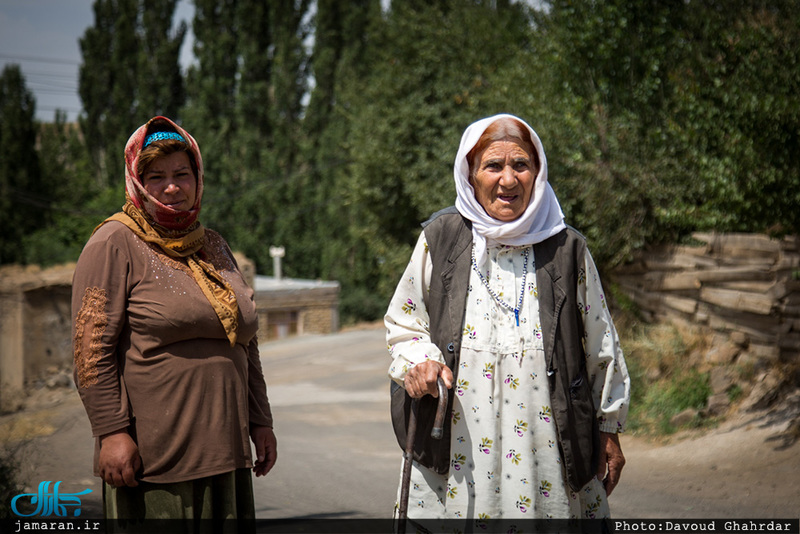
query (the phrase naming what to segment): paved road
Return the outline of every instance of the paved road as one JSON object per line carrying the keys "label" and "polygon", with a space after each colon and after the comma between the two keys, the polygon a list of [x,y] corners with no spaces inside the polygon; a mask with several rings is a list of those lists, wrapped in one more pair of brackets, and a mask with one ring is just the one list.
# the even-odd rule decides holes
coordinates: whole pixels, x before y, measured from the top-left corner
{"label": "paved road", "polygon": [[[257,517],[265,519],[307,517],[356,519],[391,517],[401,465],[401,453],[390,426],[387,370],[389,362],[382,327],[323,336],[307,336],[262,344],[260,348],[274,417],[279,453],[278,462],[269,475],[254,480]],[[22,480],[33,490],[41,480],[63,481],[61,492],[74,492],[89,488],[94,491],[82,499],[83,517],[100,516],[100,483],[91,474],[93,443],[87,418],[76,392],[64,390],[52,393],[52,405],[18,418],[15,431],[36,435],[20,453]]]}
{"label": "paved road", "polygon": [[[280,458],[269,476],[255,479],[256,513],[260,519],[320,518],[390,518],[401,468],[401,455],[390,426],[387,370],[389,361],[382,327],[323,336],[311,336],[261,344],[262,359],[275,418]],[[796,484],[800,473],[800,445],[782,447],[770,437],[776,432],[763,417],[751,416],[747,421],[695,438],[660,447],[626,435],[621,439],[628,462],[620,485],[609,501],[615,518],[797,517],[800,499]],[[89,488],[95,490],[82,500],[85,517],[99,517],[100,499],[98,479],[91,477],[92,443],[88,422],[75,390],[54,390],[52,405],[18,414],[16,431],[41,436],[29,441],[21,455],[22,480],[33,490],[41,480],[64,481],[62,492],[74,492]],[[8,431],[9,417],[0,418],[0,430]]]}
{"label": "paved road", "polygon": [[275,420],[275,429],[279,444],[278,462],[270,475],[255,480],[257,518],[307,517],[366,518],[390,518],[394,503],[401,463],[401,454],[390,425],[387,369],[389,362],[383,328],[342,333],[332,336],[318,336],[271,343],[262,346],[262,360],[268,380],[268,392]]}

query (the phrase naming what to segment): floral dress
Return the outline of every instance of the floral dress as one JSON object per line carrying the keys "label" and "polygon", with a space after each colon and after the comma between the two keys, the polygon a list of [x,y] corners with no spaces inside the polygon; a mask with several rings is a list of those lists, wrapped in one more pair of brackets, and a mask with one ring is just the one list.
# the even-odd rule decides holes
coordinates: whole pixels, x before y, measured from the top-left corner
{"label": "floral dress", "polygon": [[[474,261],[467,297],[461,352],[451,416],[452,420],[450,471],[444,476],[415,463],[412,470],[408,514],[411,519],[601,518],[610,516],[605,491],[596,477],[577,493],[567,486],[552,411],[541,331],[533,247],[490,246],[482,262]],[[585,271],[579,274],[578,301],[585,314],[587,369],[592,384],[601,432],[621,432],[629,398],[629,379],[593,261],[587,252]],[[430,257],[423,232],[387,313],[387,338],[393,359],[389,375],[400,384],[411,366],[429,359],[444,362],[441,352],[430,342],[425,301],[431,270]]]}

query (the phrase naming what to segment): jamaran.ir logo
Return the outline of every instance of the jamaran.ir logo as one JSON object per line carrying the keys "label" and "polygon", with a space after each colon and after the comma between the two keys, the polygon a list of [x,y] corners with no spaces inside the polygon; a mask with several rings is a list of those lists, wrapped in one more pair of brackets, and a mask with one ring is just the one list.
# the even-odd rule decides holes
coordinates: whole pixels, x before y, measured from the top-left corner
{"label": "jamaran.ir logo", "polygon": [[[67,507],[75,507],[73,514],[74,518],[80,516],[81,496],[92,492],[92,489],[86,489],[80,492],[74,493],[60,493],[59,488],[62,483],[61,481],[55,482],[51,493],[50,488],[51,481],[43,481],[39,484],[37,493],[25,494],[21,494],[14,497],[11,501],[11,507],[13,512],[20,517],[48,517],[54,515],[58,517],[67,517]],[[24,513],[19,511],[18,506],[18,500],[30,498],[29,505],[36,508],[30,513]]]}

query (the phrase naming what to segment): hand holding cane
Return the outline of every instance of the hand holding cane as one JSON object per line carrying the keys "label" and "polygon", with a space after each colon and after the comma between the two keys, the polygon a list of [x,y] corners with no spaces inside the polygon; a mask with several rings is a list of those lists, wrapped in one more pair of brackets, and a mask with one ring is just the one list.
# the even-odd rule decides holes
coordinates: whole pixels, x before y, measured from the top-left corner
{"label": "hand holding cane", "polygon": [[[411,405],[408,424],[406,446],[404,454],[404,460],[398,518],[398,533],[405,533],[408,507],[410,479],[417,422],[418,399],[413,399]],[[437,379],[438,397],[438,406],[431,434],[432,439],[442,439],[443,435],[444,419],[446,415],[448,398],[448,391],[441,377]]]}

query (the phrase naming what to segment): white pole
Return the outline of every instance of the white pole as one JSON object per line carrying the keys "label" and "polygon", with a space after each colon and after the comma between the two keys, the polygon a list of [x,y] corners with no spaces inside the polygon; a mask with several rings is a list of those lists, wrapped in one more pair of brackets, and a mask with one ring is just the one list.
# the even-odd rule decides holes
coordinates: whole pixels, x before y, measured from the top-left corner
{"label": "white pole", "polygon": [[284,247],[279,247],[271,246],[269,250],[270,255],[273,259],[273,269],[274,277],[276,281],[281,279],[282,275],[281,268],[281,260],[285,255],[285,251]]}

